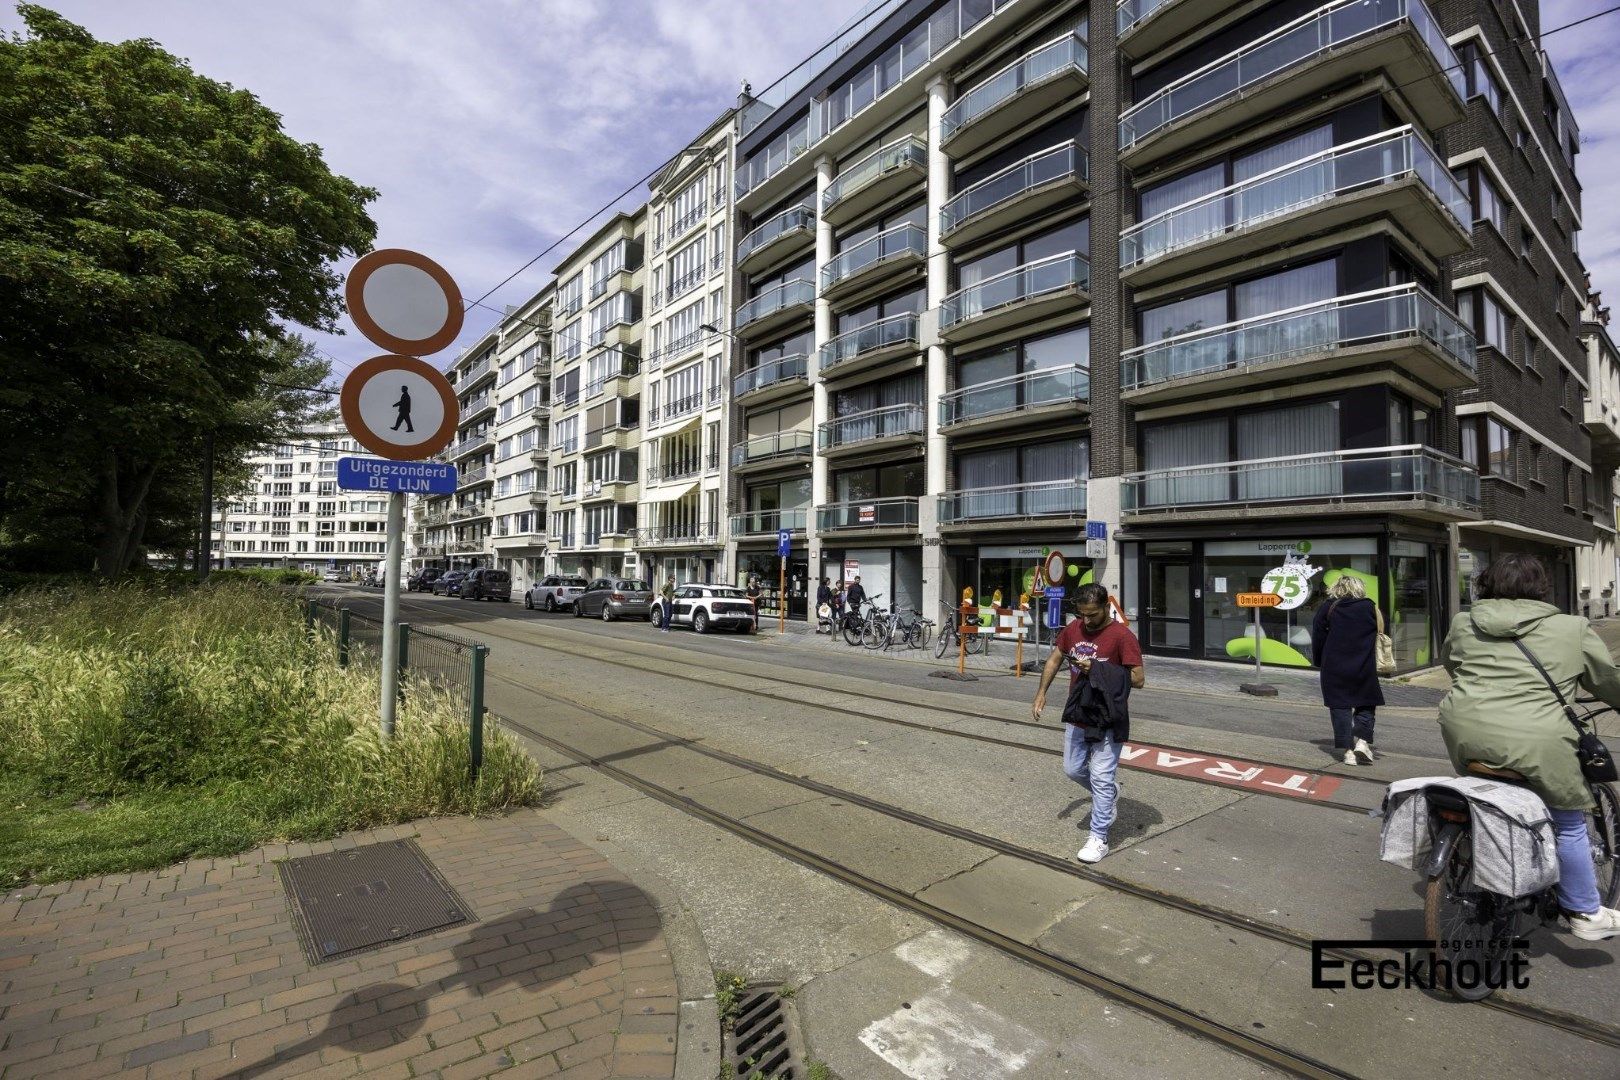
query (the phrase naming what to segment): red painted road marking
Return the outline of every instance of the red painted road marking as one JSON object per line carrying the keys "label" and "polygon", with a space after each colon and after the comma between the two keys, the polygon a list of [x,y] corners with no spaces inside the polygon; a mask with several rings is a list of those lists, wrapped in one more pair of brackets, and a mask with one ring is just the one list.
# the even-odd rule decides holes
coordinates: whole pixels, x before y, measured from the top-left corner
{"label": "red painted road marking", "polygon": [[1121,763],[1130,768],[1204,781],[1246,790],[1311,800],[1328,800],[1341,784],[1340,778],[1318,773],[1261,765],[1230,757],[1196,756],[1148,744],[1128,743],[1121,748]]}

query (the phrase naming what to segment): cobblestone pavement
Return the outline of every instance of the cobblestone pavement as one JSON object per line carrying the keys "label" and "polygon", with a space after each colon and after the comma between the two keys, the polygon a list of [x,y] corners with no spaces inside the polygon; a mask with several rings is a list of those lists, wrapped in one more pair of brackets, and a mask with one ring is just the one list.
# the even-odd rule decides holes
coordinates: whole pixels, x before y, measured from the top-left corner
{"label": "cobblestone pavement", "polygon": [[[205,1077],[481,1077],[508,1069],[522,1077],[673,1077],[679,1004],[672,961],[653,900],[595,852],[532,810],[497,819],[446,818],[348,835],[327,843],[266,846],[234,858],[189,861],[157,872],[117,875],[19,890],[0,901],[0,1074],[6,1080],[36,1076]],[[411,836],[473,910],[478,921],[342,960],[311,967],[300,947],[274,860]]]}

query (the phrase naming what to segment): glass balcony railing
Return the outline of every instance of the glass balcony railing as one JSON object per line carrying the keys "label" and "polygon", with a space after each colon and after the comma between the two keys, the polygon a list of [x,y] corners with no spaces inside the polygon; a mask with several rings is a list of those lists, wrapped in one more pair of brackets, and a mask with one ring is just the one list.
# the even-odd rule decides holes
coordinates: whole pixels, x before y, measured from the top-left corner
{"label": "glass balcony railing", "polygon": [[922,434],[924,430],[924,410],[920,403],[887,406],[839,417],[821,424],[818,429],[818,446],[821,451],[882,439]]}
{"label": "glass balcony railing", "polygon": [[1326,150],[1162,212],[1122,232],[1120,243],[1120,266],[1130,267],[1353,191],[1415,177],[1431,191],[1465,232],[1471,219],[1469,199],[1452,174],[1426,142],[1410,126]]}
{"label": "glass balcony railing", "polygon": [[813,235],[816,223],[814,211],[808,205],[799,205],[782,212],[767,220],[741,239],[736,248],[735,258],[738,263],[742,263],[755,252],[794,231],[801,231]]}
{"label": "glass balcony railing", "polygon": [[824,532],[848,529],[893,528],[917,529],[919,499],[913,496],[841,501],[825,504],[816,508],[817,531]]}
{"label": "glass balcony railing", "polygon": [[946,203],[941,210],[941,231],[945,236],[968,220],[1046,186],[1074,179],[1089,180],[1089,157],[1073,140],[1025,158],[970,186]]}
{"label": "glass balcony railing", "polygon": [[1480,499],[1478,474],[1463,461],[1416,444],[1357,450],[1348,450],[1181,467],[1130,474],[1122,478],[1121,505],[1128,512],[1229,505],[1233,503],[1313,503],[1358,500],[1398,500],[1429,501],[1464,510],[1478,510]]}
{"label": "glass balcony railing", "polygon": [[734,396],[740,396],[759,389],[789,381],[807,379],[808,357],[804,354],[798,354],[763,363],[734,377]]}
{"label": "glass balcony railing", "polygon": [[814,305],[816,289],[813,283],[803,279],[794,279],[777,285],[756,296],[738,307],[733,324],[739,329],[784,309],[797,305]]}
{"label": "glass balcony railing", "polygon": [[938,520],[941,525],[972,523],[978,521],[1051,517],[1083,517],[1086,512],[1086,487],[1083,480],[1066,480],[947,491],[938,496]]}
{"label": "glass balcony railing", "polygon": [[851,194],[864,188],[881,177],[903,168],[912,167],[927,171],[927,149],[923,139],[915,135],[908,135],[897,141],[881,148],[842,171],[822,193],[821,206],[823,213]]}
{"label": "glass balcony railing", "polygon": [[821,270],[821,286],[824,291],[879,264],[909,255],[925,257],[927,249],[926,231],[916,224],[906,223],[877,234],[841,252]]}
{"label": "glass balcony railing", "polygon": [[807,456],[811,451],[813,440],[810,432],[802,430],[789,430],[751,438],[732,446],[731,465],[736,468],[771,459],[798,456]]}
{"label": "glass balcony railing", "polygon": [[1451,82],[1459,98],[1464,98],[1462,67],[1440,27],[1421,0],[1336,0],[1169,84],[1126,111],[1118,122],[1121,153],[1171,124],[1240,93],[1259,82],[1289,68],[1309,62],[1328,50],[1338,48],[1358,38],[1409,22],[1432,53],[1437,66]]}
{"label": "glass balcony railing", "polygon": [[1089,369],[1079,366],[1034,370],[992,380],[947,393],[939,400],[939,423],[943,427],[978,419],[1012,414],[1048,405],[1089,401]]}
{"label": "glass balcony railing", "polygon": [[1258,366],[1312,353],[1327,353],[1347,348],[1412,337],[1427,339],[1451,360],[1471,372],[1476,366],[1474,337],[1453,314],[1419,286],[1408,284],[1347,296],[1183,334],[1128,350],[1121,355],[1121,385],[1128,390],[1176,379],[1240,367]]}
{"label": "glass balcony railing", "polygon": [[461,377],[460,382],[462,388],[468,387],[490,373],[494,370],[489,360],[486,358],[477,362],[466,370]]}
{"label": "glass balcony railing", "polygon": [[904,313],[885,318],[839,335],[821,346],[818,353],[818,369],[824,373],[844,363],[874,351],[906,343],[916,348],[919,342],[919,316],[915,313]]}
{"label": "glass balcony railing", "polygon": [[774,510],[758,510],[730,515],[730,531],[733,536],[774,535],[781,529],[803,531],[806,527],[808,510],[804,507]]}
{"label": "glass balcony railing", "polygon": [[1088,59],[1086,41],[1074,32],[1036,49],[963,94],[944,114],[941,120],[941,142],[948,142],[957,132],[1028,90],[1069,70],[1086,73]]}
{"label": "glass balcony railing", "polygon": [[1089,260],[1075,253],[1066,253],[1023,265],[964,288],[946,298],[940,307],[940,328],[942,332],[999,308],[1028,301],[1074,288],[1084,291],[1089,290]]}
{"label": "glass balcony railing", "polygon": [[1116,13],[1117,37],[1123,38],[1138,25],[1167,3],[1174,2],[1174,0],[1119,0]]}

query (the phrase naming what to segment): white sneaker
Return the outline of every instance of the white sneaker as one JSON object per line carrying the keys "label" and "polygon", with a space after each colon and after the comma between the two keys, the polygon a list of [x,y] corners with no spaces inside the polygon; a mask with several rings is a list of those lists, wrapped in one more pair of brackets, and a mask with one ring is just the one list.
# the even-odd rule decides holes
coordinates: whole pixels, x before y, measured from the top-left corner
{"label": "white sneaker", "polygon": [[1077,859],[1084,863],[1097,863],[1109,853],[1109,845],[1099,837],[1092,834],[1077,854]]}
{"label": "white sneaker", "polygon": [[1351,753],[1357,761],[1351,762],[1347,759],[1347,763],[1352,763],[1364,765],[1370,765],[1373,761],[1373,750],[1365,739],[1356,739]]}
{"label": "white sneaker", "polygon": [[1359,763],[1354,749],[1346,749],[1343,753],[1343,763],[1347,765],[1354,766],[1358,765]]}
{"label": "white sneaker", "polygon": [[1594,941],[1607,940],[1620,934],[1620,910],[1601,907],[1596,912],[1589,914],[1571,914],[1569,919],[1573,935],[1583,940]]}

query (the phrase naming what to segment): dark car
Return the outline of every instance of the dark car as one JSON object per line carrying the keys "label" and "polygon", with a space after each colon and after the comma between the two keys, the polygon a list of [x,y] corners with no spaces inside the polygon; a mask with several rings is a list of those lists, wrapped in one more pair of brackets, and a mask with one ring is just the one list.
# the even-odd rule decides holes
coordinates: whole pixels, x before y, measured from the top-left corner
{"label": "dark car", "polygon": [[443,574],[434,581],[431,586],[431,592],[435,595],[458,596],[462,581],[467,577],[467,572],[463,571],[452,570]]}
{"label": "dark car", "polygon": [[573,602],[573,612],[576,617],[598,616],[604,621],[612,621],[616,618],[634,616],[651,620],[654,606],[652,591],[645,580],[627,578],[597,578]]}
{"label": "dark car", "polygon": [[425,567],[409,579],[408,586],[411,591],[431,591],[435,582],[445,573],[444,569],[439,567]]}
{"label": "dark car", "polygon": [[461,583],[459,594],[461,598],[475,600],[497,600],[508,603],[511,599],[511,580],[508,571],[489,568],[479,568],[472,571]]}

